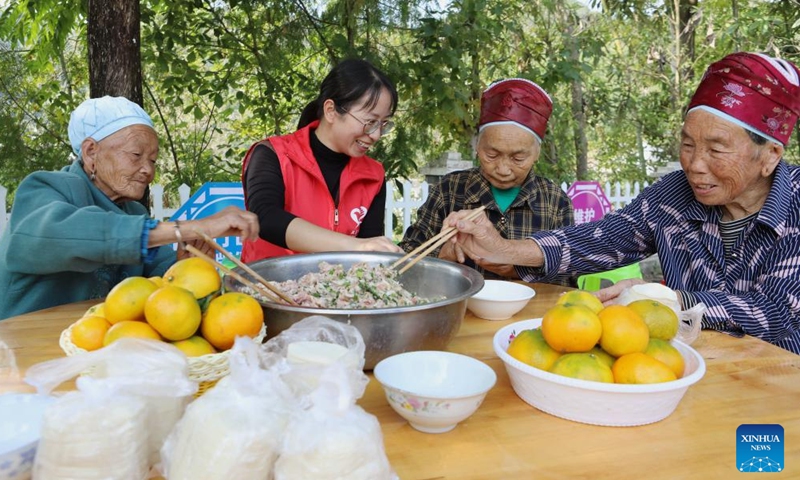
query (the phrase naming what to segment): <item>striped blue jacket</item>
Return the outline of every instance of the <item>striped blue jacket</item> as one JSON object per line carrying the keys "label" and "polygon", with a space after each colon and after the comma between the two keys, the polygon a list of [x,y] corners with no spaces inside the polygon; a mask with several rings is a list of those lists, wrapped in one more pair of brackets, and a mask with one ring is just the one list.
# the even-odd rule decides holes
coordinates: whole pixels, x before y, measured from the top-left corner
{"label": "striped blue jacket", "polygon": [[536,232],[531,237],[544,249],[545,268],[516,267],[520,277],[528,281],[547,281],[559,274],[577,274],[601,272],[639,261],[655,253],[659,255],[666,283],[672,289],[688,292],[709,307],[703,319],[703,327],[735,334],[747,333],[800,355],[800,194],[800,168],[781,162],[776,169],[771,190],[755,221],[751,222],[735,245],[730,258],[726,260],[718,226],[721,216],[720,207],[707,207],[696,201],[683,171],[671,173],[647,188],[629,206],[605,216],[602,220],[548,232]]}

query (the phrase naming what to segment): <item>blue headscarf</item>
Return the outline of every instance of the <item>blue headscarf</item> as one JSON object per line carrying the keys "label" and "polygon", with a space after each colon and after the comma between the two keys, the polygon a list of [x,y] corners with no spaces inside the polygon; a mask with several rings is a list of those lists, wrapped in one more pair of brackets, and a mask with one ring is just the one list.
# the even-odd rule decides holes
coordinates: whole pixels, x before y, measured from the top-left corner
{"label": "blue headscarf", "polygon": [[82,103],[72,112],[68,128],[69,138],[74,152],[80,159],[81,155],[81,144],[87,138],[91,138],[98,142],[104,138],[126,127],[133,125],[144,125],[154,128],[153,122],[147,113],[137,104],[124,97],[105,96],[87,100]]}

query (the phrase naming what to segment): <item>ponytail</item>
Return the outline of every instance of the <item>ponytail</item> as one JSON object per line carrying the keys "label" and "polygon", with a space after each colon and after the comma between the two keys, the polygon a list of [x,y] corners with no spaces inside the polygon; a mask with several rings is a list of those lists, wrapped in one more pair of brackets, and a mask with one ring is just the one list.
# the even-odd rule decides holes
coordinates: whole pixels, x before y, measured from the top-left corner
{"label": "ponytail", "polygon": [[303,110],[300,116],[297,127],[298,130],[308,125],[314,121],[320,119],[321,115],[322,101],[321,103],[319,97],[310,102]]}

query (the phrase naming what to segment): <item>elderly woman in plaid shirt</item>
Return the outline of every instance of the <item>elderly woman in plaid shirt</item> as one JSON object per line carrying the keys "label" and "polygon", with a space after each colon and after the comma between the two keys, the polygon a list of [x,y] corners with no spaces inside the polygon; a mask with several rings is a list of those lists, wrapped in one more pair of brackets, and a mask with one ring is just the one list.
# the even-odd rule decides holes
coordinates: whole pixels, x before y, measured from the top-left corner
{"label": "elderly woman in plaid shirt", "polygon": [[[533,173],[532,168],[539,158],[542,141],[552,109],[552,101],[546,92],[532,81],[514,78],[496,82],[483,92],[476,151],[481,166],[445,175],[438,185],[433,186],[425,203],[417,212],[417,221],[408,228],[399,246],[409,252],[441,231],[445,219],[452,212],[485,206],[489,220],[503,238],[523,239],[540,230],[554,229],[574,224],[571,201],[558,185]],[[461,261],[480,271],[487,278],[519,278],[512,265],[490,262],[483,259],[465,259]],[[447,260],[456,260],[458,256],[455,245],[449,243],[431,254]],[[564,284],[568,279],[564,277],[551,280]]]}
{"label": "elderly woman in plaid shirt", "polygon": [[[702,301],[707,307],[702,326],[736,335],[753,335],[795,353],[800,353],[800,167],[787,164],[782,157],[800,113],[800,71],[790,62],[759,54],[735,53],[709,66],[689,105],[681,133],[680,159],[683,171],[672,173],[644,190],[631,204],[597,222],[549,232],[537,232],[527,240],[509,241],[501,238],[484,218],[473,223],[460,220],[465,213],[456,213],[445,222],[459,227],[458,250],[472,258],[517,265],[516,270],[527,281],[555,278],[556,274],[597,272],[635,262],[657,252],[660,256],[667,286],[678,292],[684,310]],[[624,281],[597,293],[601,300],[610,301],[633,282]]]}

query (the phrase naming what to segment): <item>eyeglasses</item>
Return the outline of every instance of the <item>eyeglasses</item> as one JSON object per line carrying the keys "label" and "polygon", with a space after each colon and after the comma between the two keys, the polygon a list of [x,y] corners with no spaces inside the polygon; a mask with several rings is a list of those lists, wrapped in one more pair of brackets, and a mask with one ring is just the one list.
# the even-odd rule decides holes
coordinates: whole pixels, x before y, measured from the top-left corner
{"label": "eyeglasses", "polygon": [[388,120],[381,121],[375,120],[363,121],[351,113],[346,109],[342,107],[338,107],[343,111],[355,119],[363,125],[363,134],[370,135],[379,129],[381,135],[385,135],[392,131],[395,125],[394,121]]}

